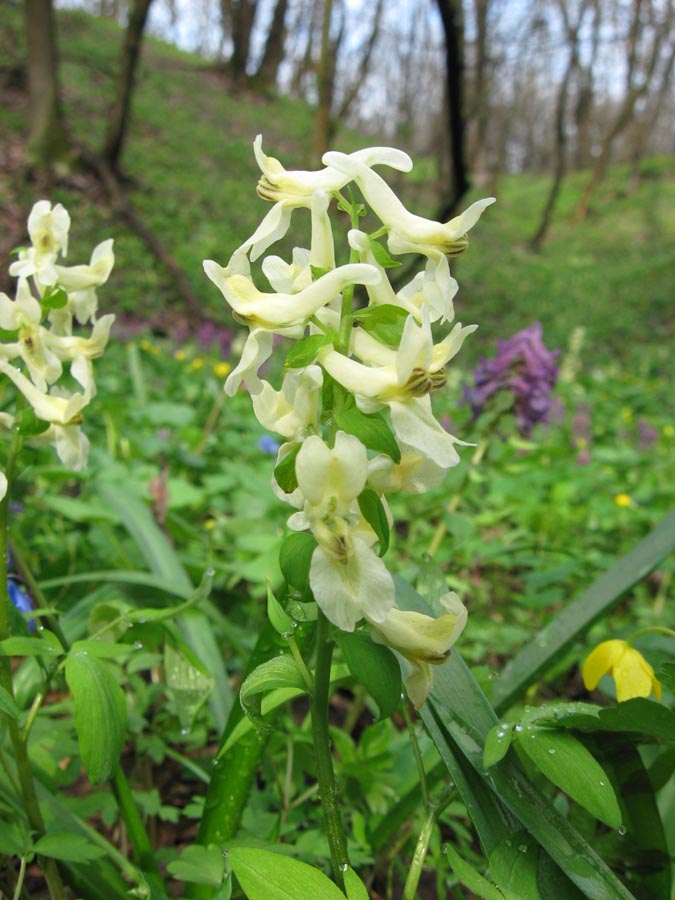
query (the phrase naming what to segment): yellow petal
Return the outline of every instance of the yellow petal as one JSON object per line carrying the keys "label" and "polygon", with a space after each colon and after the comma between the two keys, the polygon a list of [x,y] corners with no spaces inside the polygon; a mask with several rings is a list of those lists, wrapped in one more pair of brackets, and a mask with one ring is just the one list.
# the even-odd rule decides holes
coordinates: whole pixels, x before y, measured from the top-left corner
{"label": "yellow petal", "polygon": [[610,673],[615,664],[626,650],[626,642],[622,640],[610,640],[599,644],[591,653],[584,662],[582,670],[582,676],[586,690],[593,690],[604,675]]}
{"label": "yellow petal", "polygon": [[619,702],[638,697],[647,697],[651,694],[654,680],[654,670],[639,652],[631,647],[626,647],[614,666],[613,674],[617,690],[617,698]]}

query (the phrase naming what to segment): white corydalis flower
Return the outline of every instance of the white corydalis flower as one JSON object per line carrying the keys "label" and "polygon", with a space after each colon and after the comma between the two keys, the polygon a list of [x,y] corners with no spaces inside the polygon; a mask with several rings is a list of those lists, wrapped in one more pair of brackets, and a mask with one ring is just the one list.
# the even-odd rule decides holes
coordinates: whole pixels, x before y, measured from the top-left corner
{"label": "white corydalis flower", "polygon": [[28,230],[32,246],[26,250],[21,251],[17,260],[9,268],[10,275],[21,278],[34,277],[38,286],[42,288],[54,284],[58,278],[54,264],[59,253],[66,257],[70,224],[70,216],[62,205],[58,204],[53,207],[49,201],[43,200],[34,204],[28,219]]}
{"label": "white corydalis flower", "polygon": [[351,511],[366,482],[368,465],[366,448],[354,437],[338,431],[334,447],[330,448],[315,434],[305,440],[296,459],[296,472],[299,490],[305,500],[303,512],[296,514],[289,521],[290,527],[298,529],[310,527],[318,543],[312,557],[309,576],[310,586],[317,603],[331,622],[343,630],[352,632],[357,622],[367,615],[375,622],[382,622],[394,602],[394,585],[390,574],[365,537],[366,533],[358,527],[360,516]]}
{"label": "white corydalis flower", "polygon": [[384,622],[374,622],[370,620],[373,638],[376,642],[388,645],[405,657],[413,667],[406,679],[406,689],[410,699],[416,708],[421,707],[428,697],[432,682],[432,665],[439,665],[447,659],[454,644],[464,629],[467,619],[467,612],[456,593],[450,592],[439,600],[446,612],[435,618],[421,613],[394,608],[390,609]]}
{"label": "white corydalis flower", "polygon": [[212,260],[205,260],[204,267],[206,274],[220,290],[239,320],[253,328],[257,327],[274,331],[296,326],[304,327],[308,319],[324,306],[329,304],[348,284],[368,284],[378,277],[377,272],[370,266],[359,264],[349,264],[335,269],[320,277],[303,290],[293,294],[261,292],[249,277],[232,273]]}
{"label": "white corydalis flower", "polygon": [[311,365],[298,372],[290,372],[285,375],[281,390],[277,392],[269,383],[263,382],[262,391],[252,397],[254,412],[261,425],[268,430],[276,432],[289,440],[293,440],[306,434],[309,429],[318,429],[318,421],[320,409],[320,397],[323,380],[323,373],[319,366]]}
{"label": "white corydalis flower", "polygon": [[445,223],[439,223],[419,216],[409,212],[386,182],[376,173],[351,155],[329,150],[321,159],[325,164],[338,170],[357,183],[371,209],[389,230],[388,245],[392,253],[411,252],[411,244],[416,252],[426,254],[437,250],[450,255],[462,251],[467,246],[465,235],[477,222],[485,208],[495,202],[495,198],[487,198],[476,202],[460,215]]}

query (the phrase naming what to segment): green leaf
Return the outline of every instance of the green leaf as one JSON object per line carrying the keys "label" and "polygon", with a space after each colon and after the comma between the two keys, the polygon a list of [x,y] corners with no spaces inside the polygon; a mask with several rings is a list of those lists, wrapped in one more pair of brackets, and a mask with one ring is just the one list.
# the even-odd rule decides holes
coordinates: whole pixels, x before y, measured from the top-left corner
{"label": "green leaf", "polygon": [[675,550],[675,513],[674,511],[624,557],[616,562],[589,587],[578,595],[524,648],[507,664],[493,690],[493,702],[498,711],[507,709],[548,669],[570,649],[579,635],[585,632],[596,621],[616,605],[624,594],[651,571],[667,556]]}
{"label": "green leaf", "polygon": [[[551,718],[556,726],[587,731],[600,731],[637,733],[643,737],[649,737],[669,742],[675,742],[675,713],[661,703],[644,698],[634,698],[618,704],[614,707],[601,708],[586,704],[568,704],[569,710],[565,710],[565,705],[557,706]],[[541,721],[546,721],[547,717],[543,716]]]}
{"label": "green leaf", "polygon": [[396,463],[400,462],[401,453],[392,430],[384,416],[381,412],[366,414],[360,411],[355,405],[350,408],[344,409],[335,416],[336,423],[340,429],[349,434],[356,436],[367,448],[377,452],[381,452],[391,457]]}
{"label": "green leaf", "polygon": [[35,852],[43,856],[71,862],[80,863],[99,858],[105,855],[105,850],[91,843],[84,835],[63,831],[51,831],[40,837],[34,846]]}
{"label": "green leaf", "polygon": [[56,656],[64,654],[64,650],[59,640],[52,632],[44,630],[39,637],[13,637],[0,641],[0,656],[32,656],[51,655]]}
{"label": "green leaf", "polygon": [[276,688],[298,688],[306,691],[307,687],[295,661],[292,656],[279,656],[264,662],[251,672],[240,687],[240,700],[245,713],[258,728],[267,729],[261,713],[261,694]]}
{"label": "green leaf", "polygon": [[332,331],[324,334],[316,334],[310,335],[295,343],[288,352],[284,365],[288,369],[292,369],[301,368],[311,364],[315,359],[320,349],[334,343],[338,340],[337,334]]}
{"label": "green leaf", "polygon": [[361,880],[352,868],[348,868],[344,873],[344,883],[347,900],[369,900],[369,896],[365,886]]}
{"label": "green leaf", "polygon": [[4,687],[0,686],[0,712],[17,721],[19,717],[19,710],[12,696]]}
{"label": "green leaf", "polygon": [[489,768],[501,760],[506,755],[514,737],[512,723],[502,723],[492,727],[488,733],[485,744],[483,754],[483,762],[485,766]]}
{"label": "green leaf", "polygon": [[287,583],[304,594],[309,590],[309,572],[312,555],[318,543],[312,535],[303,533],[291,533],[285,537],[280,549],[279,560],[281,571]]}
{"label": "green leaf", "polygon": [[598,819],[612,828],[618,828],[623,821],[616,796],[608,775],[591,753],[578,739],[569,733],[529,725],[516,735],[520,747],[545,776]]}
{"label": "green leaf", "polygon": [[331,880],[321,872],[304,863],[292,858],[264,850],[251,848],[234,848],[229,851],[229,862],[241,886],[249,900],[332,900],[345,900],[345,896]]}
{"label": "green leaf", "polygon": [[380,496],[373,490],[367,488],[358,496],[358,505],[363,516],[373,529],[377,536],[379,544],[379,557],[384,556],[389,546],[390,530],[388,519]]}
{"label": "green leaf", "polygon": [[489,863],[491,875],[504,891],[513,898],[527,898],[527,900],[541,900],[537,882],[537,856],[538,846],[535,840],[523,830],[515,836],[504,840],[490,854]]}
{"label": "green leaf", "polygon": [[37,417],[32,407],[24,407],[15,419],[15,425],[19,434],[25,437],[29,437],[38,435],[44,432],[50,427],[50,423]]}
{"label": "green leaf", "polygon": [[485,878],[463,859],[452,845],[449,843],[443,846],[452,869],[459,881],[475,895],[483,900],[506,900],[503,892]]}
{"label": "green leaf", "polygon": [[182,851],[178,859],[174,860],[167,865],[167,870],[174,878],[188,882],[218,887],[222,884],[225,873],[225,860],[221,848],[215,845],[202,846],[196,844],[187,847]]}
{"label": "green leaf", "polygon": [[274,595],[268,582],[267,591],[267,615],[274,629],[279,635],[287,634],[293,629],[293,622]]}
{"label": "green leaf", "polygon": [[84,653],[99,658],[118,658],[127,657],[134,652],[134,647],[128,644],[115,643],[111,641],[94,639],[90,640],[83,640],[72,643],[71,652],[76,653]]}
{"label": "green leaf", "polygon": [[181,727],[185,731],[190,729],[199,710],[209,697],[214,685],[214,680],[189,647],[181,641],[174,639],[166,641],[164,652],[164,668],[168,692],[173,701]]}
{"label": "green leaf", "polygon": [[74,706],[74,722],[83,763],[92,784],[97,784],[111,777],[117,767],[126,735],[127,710],[125,696],[108,667],[87,653],[70,653],[67,658],[65,669],[66,680],[73,696]]}
{"label": "green leaf", "polygon": [[346,632],[340,631],[335,636],[351,673],[356,680],[363,685],[375,701],[378,707],[381,719],[389,717],[399,703],[402,688],[400,666],[393,652],[386,646],[375,643],[365,631]]}
{"label": "green leaf", "polygon": [[40,303],[43,310],[60,309],[66,306],[68,299],[68,295],[66,291],[58,285],[50,285],[45,290],[40,300]]}
{"label": "green leaf", "polygon": [[298,487],[298,483],[295,468],[295,462],[301,446],[299,441],[280,461],[276,466],[274,470],[274,478],[284,493],[290,494]]}
{"label": "green leaf", "polygon": [[368,239],[371,251],[377,263],[383,268],[392,268],[401,266],[401,262],[392,258],[385,247],[368,234]]}

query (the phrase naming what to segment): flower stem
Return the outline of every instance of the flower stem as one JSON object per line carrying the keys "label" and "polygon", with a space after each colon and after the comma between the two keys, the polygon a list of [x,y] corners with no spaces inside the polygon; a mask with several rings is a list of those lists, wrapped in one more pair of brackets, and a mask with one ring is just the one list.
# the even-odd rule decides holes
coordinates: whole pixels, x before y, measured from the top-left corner
{"label": "flower stem", "polygon": [[148,834],[125,775],[120,764],[117,769],[110,783],[136,859],[145,876],[155,889],[160,890],[160,895],[166,891]]}
{"label": "flower stem", "polygon": [[346,836],[344,832],[339,805],[338,794],[331,753],[328,713],[330,675],[333,645],[330,639],[330,622],[319,609],[317,625],[317,651],[314,684],[315,689],[311,704],[312,728],[318,780],[325,827],[329,846],[334,879],[340,888],[344,888],[344,873],[349,865]]}
{"label": "flower stem", "polygon": [[422,828],[420,832],[406,880],[401,900],[416,900],[418,886],[429,845],[436,823],[439,810],[431,805],[427,810]]}
{"label": "flower stem", "polygon": [[646,626],[633,634],[626,642],[629,647],[634,641],[643,635],[649,633],[661,633],[669,636],[675,638],[675,630],[662,626]]}

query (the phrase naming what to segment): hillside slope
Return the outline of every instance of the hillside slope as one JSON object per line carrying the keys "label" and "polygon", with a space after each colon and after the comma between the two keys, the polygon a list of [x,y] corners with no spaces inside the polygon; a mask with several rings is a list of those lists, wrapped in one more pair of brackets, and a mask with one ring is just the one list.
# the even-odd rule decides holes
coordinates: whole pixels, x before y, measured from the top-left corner
{"label": "hillside slope", "polygon": [[[538,256],[525,249],[545,200],[549,180],[542,177],[503,177],[497,188],[498,203],[488,211],[472,234],[470,250],[454,264],[461,287],[456,304],[459,319],[482,326],[464,357],[489,352],[494,340],[540,318],[549,344],[565,346],[573,327],[587,328],[586,352],[592,361],[616,361],[648,371],[652,366],[664,371],[673,364],[667,348],[675,329],[675,304],[672,291],[675,273],[675,159],[644,162],[640,182],[634,186],[626,168],[615,168],[600,191],[588,222],[573,225],[570,214],[585,178],[584,172],[570,176],[564,188],[550,238]],[[312,109],[297,101],[251,95],[231,96],[221,78],[201,59],[150,38],[145,44],[129,137],[122,163],[132,180],[131,196],[135,209],[186,270],[206,316],[228,323],[229,317],[217,293],[203,276],[201,260],[212,257],[224,263],[233,249],[252,231],[267,206],[254,195],[257,172],[251,145],[255,134],[263,132],[266,150],[296,169],[307,164],[311,147]],[[87,254],[93,243],[110,235],[115,237],[117,260],[111,292],[117,311],[140,315],[159,310],[180,316],[182,310],[173,285],[139,239],[111,216],[94,181],[76,172],[50,191],[51,199],[65,204],[73,214],[73,257]],[[65,115],[75,139],[93,149],[100,145],[112,94],[122,33],[114,24],[70,11],[59,15],[59,39]],[[0,88],[3,146],[0,155],[0,199],[16,228],[42,189],[20,178],[21,143],[25,132],[25,96],[13,74]],[[5,69],[9,73],[22,54],[20,4],[9,1],[0,10],[0,32],[4,33]],[[402,185],[407,204],[416,211],[430,213],[434,207],[434,186],[412,175]],[[377,141],[346,133],[337,143],[346,150]]]}

